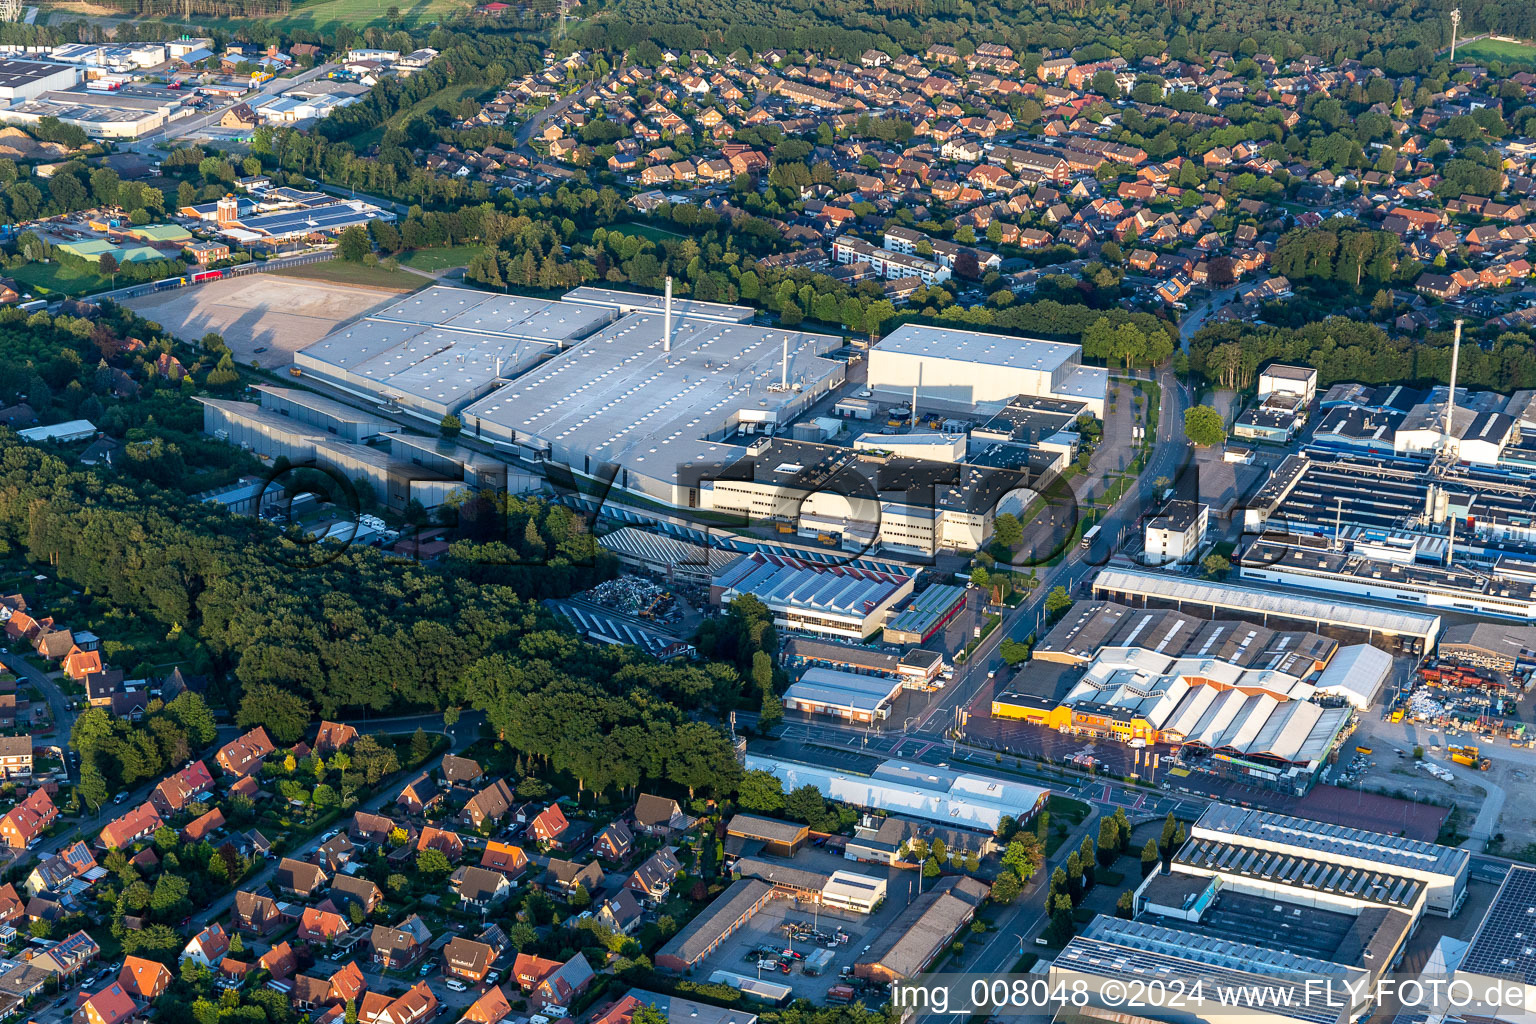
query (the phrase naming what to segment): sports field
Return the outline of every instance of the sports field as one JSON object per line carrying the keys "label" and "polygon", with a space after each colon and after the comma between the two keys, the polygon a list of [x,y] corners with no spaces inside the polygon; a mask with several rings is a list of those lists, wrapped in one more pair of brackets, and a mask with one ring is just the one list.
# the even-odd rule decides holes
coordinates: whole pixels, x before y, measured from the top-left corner
{"label": "sports field", "polygon": [[400,299],[400,291],[346,285],[267,274],[252,274],[125,300],[124,305],[147,318],[156,321],[177,338],[193,342],[211,331],[222,335],[239,363],[247,365],[254,361],[266,369],[290,365],[293,352],[320,339],[340,323]]}
{"label": "sports field", "polygon": [[1498,60],[1508,64],[1518,64],[1536,67],[1536,45],[1488,39],[1480,39],[1458,46],[1457,51],[1458,60],[1465,57],[1483,61]]}

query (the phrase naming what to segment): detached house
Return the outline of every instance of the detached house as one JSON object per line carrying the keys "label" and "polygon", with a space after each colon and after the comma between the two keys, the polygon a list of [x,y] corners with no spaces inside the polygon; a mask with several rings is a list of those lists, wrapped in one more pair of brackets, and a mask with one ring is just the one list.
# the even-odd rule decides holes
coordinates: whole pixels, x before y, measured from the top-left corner
{"label": "detached house", "polygon": [[38,839],[42,834],[58,817],[57,808],[44,790],[38,789],[0,818],[0,839],[11,849],[25,849]]}
{"label": "detached house", "polygon": [[318,734],[312,748],[315,752],[327,757],[343,749],[354,741],[358,734],[355,728],[346,724],[327,721],[322,721]]}
{"label": "detached house", "polygon": [[670,887],[682,868],[670,848],[663,848],[655,853],[639,866],[626,881],[626,888],[635,893],[637,897],[657,904],[670,893]]}
{"label": "detached house", "polygon": [[527,832],[538,841],[553,847],[560,846],[562,838],[570,827],[569,823],[558,804],[551,804],[531,821]]}
{"label": "detached house", "polygon": [[137,1005],[133,997],[127,993],[120,982],[114,981],[104,989],[88,997],[75,1011],[72,1017],[73,1024],[123,1024],[133,1018],[137,1010]]}
{"label": "detached house", "polygon": [[622,821],[615,821],[599,833],[593,844],[593,852],[598,856],[611,862],[622,862],[628,858],[634,847],[634,836]]}
{"label": "detached house", "polygon": [[336,940],[348,930],[347,920],[334,910],[321,909],[328,904],[324,904],[320,906],[306,907],[300,918],[297,935],[301,940],[322,945],[328,945]]}
{"label": "detached house", "polygon": [[250,774],[260,768],[266,757],[273,753],[275,749],[264,728],[258,727],[219,749],[216,760],[223,771],[233,776],[242,777]]}
{"label": "detached house", "polygon": [[155,788],[149,799],[162,815],[170,816],[181,812],[201,796],[212,791],[215,783],[205,763],[198,759],[182,770],[162,780]]}
{"label": "detached house", "polygon": [[520,847],[495,841],[489,841],[481,858],[480,866],[503,874],[510,880],[514,880],[526,870],[529,863],[526,853]]}
{"label": "detached house", "polygon": [[455,863],[463,857],[463,841],[457,833],[425,825],[421,832],[416,845],[417,853],[430,849],[443,853],[450,863]]}
{"label": "detached house", "polygon": [[328,876],[318,865],[285,857],[280,861],[274,876],[274,882],[282,892],[305,897],[311,896],[329,882]]}
{"label": "detached house", "polygon": [[102,849],[125,849],[133,843],[150,835],[164,823],[153,804],[146,802],[105,826],[98,835],[97,844]]}
{"label": "detached house", "polygon": [[567,896],[575,892],[579,885],[589,893],[596,892],[604,883],[604,874],[599,864],[595,861],[582,865],[563,859],[551,858],[548,864],[548,870],[551,886]]}
{"label": "detached house", "polygon": [[486,978],[496,958],[496,951],[484,943],[456,936],[448,942],[443,951],[443,970],[445,974],[477,985]]}
{"label": "detached house", "polygon": [[373,962],[384,969],[395,970],[405,969],[413,965],[426,953],[432,938],[431,933],[419,916],[412,914],[395,927],[375,926],[370,933],[370,944]]}
{"label": "detached house", "polygon": [[236,892],[232,923],[233,931],[262,936],[274,931],[282,924],[283,916],[275,900],[266,895],[244,891]]}
{"label": "detached house", "polygon": [[126,957],[118,977],[118,982],[133,998],[147,1003],[152,1002],[165,992],[171,981],[171,973],[166,966],[157,962],[130,955]]}
{"label": "detached house", "polygon": [[228,935],[218,923],[214,922],[195,935],[185,946],[179,959],[183,961],[190,959],[207,967],[212,968],[220,964],[228,953],[230,943]]}
{"label": "detached house", "polygon": [[383,900],[382,893],[376,884],[366,878],[345,874],[338,874],[333,881],[329,896],[338,909],[343,909],[350,904],[356,904],[361,908],[365,916],[371,913]]}
{"label": "detached house", "polygon": [[589,988],[596,975],[582,953],[577,954],[542,980],[535,988],[530,999],[533,1003],[545,1007],[559,1007],[567,1009]]}
{"label": "detached house", "polygon": [[450,883],[462,904],[480,909],[487,907],[506,898],[511,893],[512,887],[506,876],[498,872],[479,867],[466,865],[456,869],[450,877]]}
{"label": "detached house", "polygon": [[442,803],[444,795],[430,776],[424,773],[407,783],[397,798],[396,805],[409,814],[422,815]]}
{"label": "detached house", "polygon": [[473,828],[479,829],[487,823],[494,824],[500,821],[512,808],[515,802],[515,796],[505,779],[500,779],[480,791],[466,803],[460,813],[460,819],[466,824]]}

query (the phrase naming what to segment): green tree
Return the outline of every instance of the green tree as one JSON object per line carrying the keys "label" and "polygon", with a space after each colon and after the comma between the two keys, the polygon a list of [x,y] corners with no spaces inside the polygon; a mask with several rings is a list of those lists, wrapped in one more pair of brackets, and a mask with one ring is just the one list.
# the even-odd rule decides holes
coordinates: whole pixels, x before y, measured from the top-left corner
{"label": "green tree", "polygon": [[268,683],[261,683],[246,688],[236,716],[236,723],[242,728],[264,727],[278,744],[293,744],[303,737],[314,714],[309,703],[294,690]]}
{"label": "green tree", "polygon": [[1156,840],[1149,838],[1142,849],[1140,857],[1142,877],[1147,877],[1155,870],[1160,858]]}
{"label": "green tree", "polygon": [[1197,405],[1186,410],[1183,425],[1185,435],[1191,443],[1201,447],[1211,447],[1223,443],[1226,436],[1226,430],[1220,415],[1213,407],[1206,405]]}
{"label": "green tree", "polygon": [[1018,898],[1022,890],[1022,884],[1018,876],[1013,871],[1003,871],[998,874],[991,887],[990,894],[993,901],[1003,904],[1011,904]]}
{"label": "green tree", "polygon": [[994,538],[997,543],[1010,550],[1022,543],[1024,536],[1023,526],[1013,513],[1005,512],[995,517],[994,526]]}
{"label": "green tree", "polygon": [[429,875],[440,875],[450,873],[451,865],[446,855],[437,849],[430,849],[419,850],[416,856],[416,867],[421,873]]}
{"label": "green tree", "polygon": [[337,252],[339,258],[345,261],[355,263],[361,263],[372,250],[371,244],[366,230],[360,225],[352,225],[343,230],[339,238]]}
{"label": "green tree", "polygon": [[[763,770],[751,770],[743,773],[742,779],[738,787],[738,802],[745,810],[767,814],[775,814],[784,809],[786,800],[781,781],[773,773]],[[822,808],[817,807],[818,814]]]}
{"label": "green tree", "polygon": [[98,272],[103,275],[111,278],[112,285],[115,289],[115,278],[120,268],[118,261],[111,253],[103,253],[100,257],[98,263]]}
{"label": "green tree", "polygon": [[1201,562],[1202,568],[1206,576],[1215,579],[1223,578],[1232,568],[1230,561],[1220,554],[1212,553],[1204,557]]}
{"label": "green tree", "polygon": [[1064,586],[1058,585],[1050,590],[1045,597],[1044,608],[1047,615],[1054,618],[1067,610],[1073,603],[1071,596]]}
{"label": "green tree", "polygon": [[1121,918],[1128,920],[1132,919],[1133,915],[1134,901],[1134,893],[1130,890],[1125,890],[1119,895],[1116,906],[1116,915]]}

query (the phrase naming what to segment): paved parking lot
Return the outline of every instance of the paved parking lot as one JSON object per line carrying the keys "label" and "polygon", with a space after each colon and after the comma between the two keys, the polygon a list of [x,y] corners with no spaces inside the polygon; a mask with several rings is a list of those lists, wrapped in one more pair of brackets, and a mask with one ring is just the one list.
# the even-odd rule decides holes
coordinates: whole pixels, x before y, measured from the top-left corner
{"label": "paved parking lot", "polygon": [[[815,942],[790,940],[781,926],[786,922],[800,922],[831,938],[840,929],[850,937],[835,946],[833,959],[821,975],[805,975],[800,962],[795,960],[789,974],[762,970],[762,978],[791,986],[794,998],[824,1000],[827,990],[840,982],[840,972],[855,961],[917,895],[918,873],[911,871],[900,871],[877,865],[857,863],[825,851],[808,849],[791,860],[767,858],[802,869],[830,873],[840,869],[887,879],[888,892],[886,901],[872,916],[820,907],[788,897],[771,900],[753,919],[729,938],[697,971],[704,978],[717,969],[758,977],[757,957],[747,955],[761,946],[791,950],[808,955],[819,946]],[[818,948],[827,948],[824,940]]]}

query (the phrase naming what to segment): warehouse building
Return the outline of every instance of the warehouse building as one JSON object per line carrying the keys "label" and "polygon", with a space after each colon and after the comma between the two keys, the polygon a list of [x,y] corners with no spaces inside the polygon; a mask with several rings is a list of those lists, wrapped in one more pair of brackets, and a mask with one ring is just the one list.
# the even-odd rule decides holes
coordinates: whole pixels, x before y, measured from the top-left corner
{"label": "warehouse building", "polygon": [[922,644],[939,632],[965,608],[967,587],[951,584],[935,584],[924,589],[904,608],[897,611],[885,625],[883,635],[885,642],[893,644]]}
{"label": "warehouse building", "polygon": [[886,720],[890,716],[892,703],[904,687],[902,679],[871,675],[864,675],[823,668],[811,668],[786,690],[782,699],[787,710],[830,716],[855,723],[868,724]]}
{"label": "warehouse building", "polygon": [[[843,381],[846,365],[825,356],[842,345],[841,338],[674,315],[668,339],[666,313],[633,312],[464,409],[462,419],[472,436],[503,446],[532,463],[555,463],[587,478],[613,467],[612,485],[680,508],[707,507],[700,497],[701,482],[747,454],[740,445],[723,443],[738,432],[764,432],[782,427]],[[601,316],[612,316],[610,308],[571,304]]]}
{"label": "warehouse building", "polygon": [[961,407],[973,407],[989,403],[1007,403],[1019,396],[1051,397],[1078,403],[1095,416],[1102,419],[1107,394],[1108,370],[1082,365],[1079,345],[907,323],[889,334],[869,349],[868,388],[907,397],[915,388],[919,397]]}
{"label": "warehouse building", "polygon": [[1303,625],[1337,639],[1362,640],[1385,649],[1418,652],[1433,648],[1442,626],[1439,614],[1402,608],[1385,608],[1329,597],[1281,592],[1230,582],[1197,580],[1143,570],[1107,567],[1094,576],[1093,589],[1095,598],[1110,599],[1134,607],[1158,607],[1214,617],[1224,613],[1259,619],[1264,626]]}
{"label": "warehouse building", "polygon": [[83,80],[83,71],[74,65],[6,57],[0,60],[0,101],[10,104],[35,99],[51,91],[69,89]]}
{"label": "warehouse building", "polygon": [[823,566],[787,557],[758,552],[742,556],[712,581],[711,600],[726,605],[739,595],[750,594],[762,601],[774,616],[775,624],[781,628],[862,641],[879,630],[893,607],[912,593],[916,576],[903,576],[850,566]]}
{"label": "warehouse building", "polygon": [[901,653],[866,644],[856,644],[804,637],[790,636],[781,644],[781,659],[787,667],[821,666],[847,672],[878,675],[901,679],[909,689],[931,690],[938,685],[947,668],[940,652],[917,648]]}
{"label": "warehouse building", "polygon": [[1536,916],[1536,869],[1522,865],[1512,865],[1464,952],[1455,973],[1456,980],[1470,984],[1477,993],[1487,992],[1495,986],[1515,986],[1520,995],[1519,1005],[1512,998],[1503,1006],[1486,1008],[1487,1017],[1511,1021],[1528,1021],[1536,1000],[1536,945],[1532,944],[1531,923]]}
{"label": "warehouse building", "polygon": [[[632,292],[584,285],[573,289],[562,296],[563,301],[580,303],[610,309],[619,314],[638,312],[660,312],[664,309],[665,296],[649,293]],[[757,310],[753,307],[675,298],[673,302],[674,316],[728,323],[748,323],[756,316]]]}
{"label": "warehouse building", "polygon": [[1448,626],[1442,635],[1439,647],[1439,654],[1441,658],[1507,673],[1536,664],[1536,627],[1498,623],[1476,622]]}
{"label": "warehouse building", "polygon": [[1444,916],[1454,915],[1465,899],[1471,856],[1467,850],[1269,812],[1214,803],[1205,810],[1189,832],[1190,840],[1222,843],[1285,857],[1317,860],[1366,872],[1375,872],[1413,880],[1425,886],[1423,912]]}
{"label": "warehouse building", "polygon": [[1050,791],[1041,787],[895,759],[873,763],[867,773],[837,769],[748,750],[745,762],[747,770],[765,770],[779,778],[787,792],[804,785],[814,785],[825,797],[870,810],[877,810],[993,834],[1004,816],[1021,823],[1031,820],[1046,804]]}
{"label": "warehouse building", "polygon": [[[442,417],[492,390],[499,381],[524,371],[602,326],[612,314],[591,306],[433,286],[343,328],[296,354],[295,366],[359,397],[384,401],[436,425]],[[310,210],[272,215],[305,218],[313,215]]]}
{"label": "warehouse building", "polygon": [[[1315,957],[1269,949],[1245,942],[1198,935],[1189,931],[1099,915],[1066,945],[1049,966],[1048,982],[1071,991],[1081,982],[1087,989],[1090,1006],[1112,1011],[1121,1006],[1128,986],[1154,979],[1168,991],[1192,994],[1174,1004],[1140,1010],[1151,1019],[1193,1024],[1245,1021],[1251,1024],[1346,1024],[1364,1014],[1369,1008],[1368,973]],[[1222,990],[1267,993],[1253,1005],[1224,1005],[1217,995]],[[1309,998],[1308,981],[1332,979],[1339,999]],[[1349,992],[1358,992],[1358,998],[1343,998]]]}
{"label": "warehouse building", "polygon": [[658,968],[676,973],[686,971],[708,956],[758,912],[774,894],[774,887],[758,879],[740,879],[732,884],[658,951],[654,962]]}
{"label": "warehouse building", "polygon": [[854,962],[853,971],[856,977],[883,984],[915,976],[927,969],[971,921],[989,891],[983,882],[967,877],[951,876],[939,880],[933,888],[915,898]]}
{"label": "warehouse building", "polygon": [[1392,656],[1370,645],[1358,644],[1343,647],[1315,681],[1316,694],[1320,697],[1337,697],[1345,700],[1357,710],[1364,711],[1373,704],[1392,675]]}
{"label": "warehouse building", "polygon": [[807,825],[738,812],[726,824],[727,852],[734,856],[753,855],[758,852],[766,852],[775,856],[791,858],[802,849],[809,839],[809,829]]}
{"label": "warehouse building", "polygon": [[679,581],[706,585],[742,556],[740,551],[707,543],[703,544],[633,526],[625,526],[599,537],[598,545],[616,555],[621,564],[631,569],[652,573],[671,581]]}

